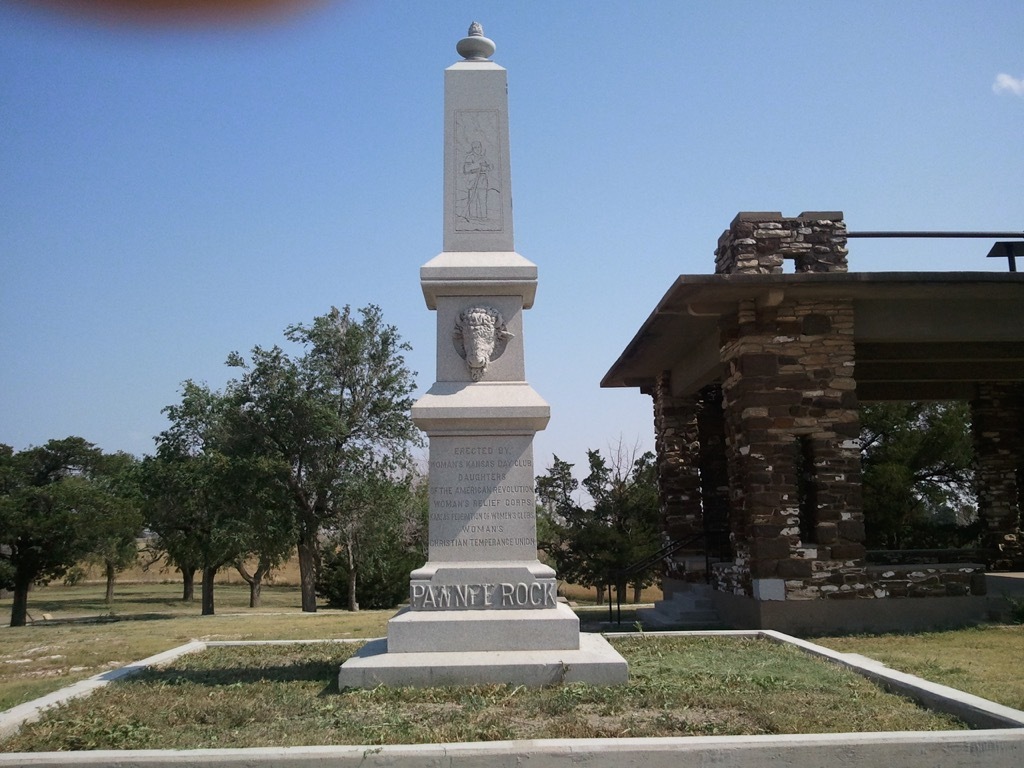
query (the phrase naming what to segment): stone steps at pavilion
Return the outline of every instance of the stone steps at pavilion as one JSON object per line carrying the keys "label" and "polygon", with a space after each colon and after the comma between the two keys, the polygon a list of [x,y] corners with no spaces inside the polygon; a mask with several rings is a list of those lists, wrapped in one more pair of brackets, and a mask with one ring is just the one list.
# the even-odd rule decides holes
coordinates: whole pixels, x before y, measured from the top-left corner
{"label": "stone steps at pavilion", "polygon": [[711,588],[706,585],[691,584],[676,590],[667,598],[656,602],[652,608],[642,608],[637,611],[637,619],[645,629],[705,630],[726,628],[715,609],[713,601],[710,596]]}

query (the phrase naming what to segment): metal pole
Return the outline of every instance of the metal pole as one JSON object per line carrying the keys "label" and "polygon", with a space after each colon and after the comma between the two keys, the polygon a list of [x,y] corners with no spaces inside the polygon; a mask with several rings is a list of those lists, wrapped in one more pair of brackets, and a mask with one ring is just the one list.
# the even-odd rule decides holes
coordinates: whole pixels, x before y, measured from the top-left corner
{"label": "metal pole", "polygon": [[1024,239],[1024,232],[986,232],[970,231],[960,232],[926,231],[849,231],[844,234],[849,238],[971,238],[986,239],[1009,238]]}

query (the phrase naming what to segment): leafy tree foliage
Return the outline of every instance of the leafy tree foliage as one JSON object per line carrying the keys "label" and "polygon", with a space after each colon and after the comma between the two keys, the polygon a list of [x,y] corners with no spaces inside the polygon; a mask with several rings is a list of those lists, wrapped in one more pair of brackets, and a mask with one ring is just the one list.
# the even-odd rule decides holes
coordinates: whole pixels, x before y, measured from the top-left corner
{"label": "leafy tree foliage", "polygon": [[[62,577],[81,560],[101,548],[103,541],[135,535],[134,520],[126,511],[131,504],[117,484],[105,477],[105,457],[99,448],[79,437],[68,437],[15,453],[10,446],[0,446],[0,561],[4,562],[3,577],[14,592],[10,626],[24,626],[27,616],[27,599],[30,585]],[[129,526],[119,531],[119,525]]]}
{"label": "leafy tree foliage", "polygon": [[134,565],[138,559],[137,538],[143,527],[143,518],[138,483],[138,459],[124,451],[102,456],[97,472],[93,479],[97,485],[108,492],[117,502],[108,506],[106,515],[96,519],[95,540],[86,561],[103,567],[105,581],[105,604],[112,605],[116,575]]}
{"label": "leafy tree foliage", "polygon": [[[366,499],[368,478],[399,477],[411,463],[411,446],[421,440],[409,416],[414,381],[401,353],[408,349],[395,328],[385,323],[378,307],[370,305],[353,313],[348,306],[315,318],[310,325],[294,325],[285,330],[286,339],[302,347],[301,355],[291,356],[277,346],[270,349],[254,347],[248,363],[235,352],[227,362],[243,370],[241,378],[230,383],[227,392],[233,403],[231,429],[235,439],[247,442],[247,451],[277,465],[296,526],[303,611],[316,611],[316,570],[321,533],[346,531],[347,541],[358,542],[360,531],[372,517]],[[358,607],[353,596],[349,608]]]}
{"label": "leafy tree foliage", "polygon": [[[637,457],[628,455],[620,446],[610,464],[597,450],[587,450],[589,473],[581,484],[592,502],[586,507],[575,499],[580,485],[572,475],[573,466],[555,456],[548,474],[537,478],[537,492],[543,511],[538,529],[541,537],[541,548],[552,559],[561,578],[574,583],[602,588],[608,584],[609,578],[657,552],[661,545],[659,509],[654,456],[649,452]],[[653,582],[658,568],[653,566],[633,579],[635,602],[641,588]],[[620,590],[625,590],[625,584],[614,584]]]}
{"label": "leafy tree foliage", "polygon": [[891,549],[967,546],[979,533],[976,525],[967,525],[977,517],[972,488],[973,449],[970,433],[970,416],[967,404],[950,402],[899,402],[870,404],[861,408],[861,437],[863,480],[863,502],[868,547]]}
{"label": "leafy tree foliage", "polygon": [[429,504],[426,477],[406,478],[400,480],[374,479],[370,488],[363,489],[364,514],[358,525],[344,527],[328,536],[317,577],[317,591],[330,605],[352,609],[354,604],[358,607],[376,609],[391,608],[408,599],[409,573],[427,560]]}
{"label": "leafy tree foliage", "polygon": [[273,511],[281,506],[281,499],[274,496],[276,468],[259,458],[234,452],[227,420],[233,401],[203,385],[188,381],[184,383],[181,402],[163,409],[172,425],[157,437],[157,454],[144,460],[148,526],[157,536],[156,546],[166,552],[169,560],[187,574],[200,570],[203,578],[202,614],[214,614],[214,579],[218,569],[256,554],[267,571],[283,559],[291,547],[290,528],[278,522],[285,514]]}

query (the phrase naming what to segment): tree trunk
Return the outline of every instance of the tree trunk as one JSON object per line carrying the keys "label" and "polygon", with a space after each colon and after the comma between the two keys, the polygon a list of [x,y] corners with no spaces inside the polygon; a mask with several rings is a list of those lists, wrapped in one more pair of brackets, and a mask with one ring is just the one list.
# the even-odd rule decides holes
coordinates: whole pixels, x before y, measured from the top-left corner
{"label": "tree trunk", "polygon": [[605,585],[596,585],[596,605],[603,605],[604,601],[605,589]]}
{"label": "tree trunk", "polygon": [[202,573],[202,615],[214,615],[214,579],[218,569],[205,567]]}
{"label": "tree trunk", "polygon": [[257,569],[250,584],[250,595],[249,608],[259,608],[261,605],[261,594],[263,575],[263,570]]}
{"label": "tree trunk", "polygon": [[317,552],[315,534],[311,535],[303,532],[298,543],[298,555],[300,576],[301,598],[301,611],[306,612],[316,612],[316,558]]}
{"label": "tree trunk", "polygon": [[360,611],[356,596],[357,573],[351,569],[348,574],[348,610],[354,612]]}
{"label": "tree trunk", "polygon": [[641,601],[643,588],[642,583],[638,582],[633,584],[633,604],[639,604]]}
{"label": "tree trunk", "polygon": [[109,606],[113,603],[114,589],[114,585],[116,574],[114,563],[110,561],[106,561],[105,564],[106,587],[105,596],[105,604]]}
{"label": "tree trunk", "polygon": [[183,602],[194,602],[194,585],[195,569],[189,568],[182,568],[180,569],[183,579],[183,593],[182,598]]}
{"label": "tree trunk", "polygon": [[346,549],[348,564],[348,610],[358,612],[359,608],[356,596],[357,574],[357,566],[355,562],[354,552],[351,543],[351,538],[346,545]]}
{"label": "tree trunk", "polygon": [[250,595],[249,608],[258,608],[261,604],[261,591],[263,578],[269,573],[270,569],[261,559],[254,574],[249,574],[245,567],[244,562],[239,561],[235,564],[235,568],[250,587]]}
{"label": "tree trunk", "polygon": [[10,624],[11,627],[22,627],[26,625],[27,613],[27,601],[31,580],[15,580],[14,591]]}

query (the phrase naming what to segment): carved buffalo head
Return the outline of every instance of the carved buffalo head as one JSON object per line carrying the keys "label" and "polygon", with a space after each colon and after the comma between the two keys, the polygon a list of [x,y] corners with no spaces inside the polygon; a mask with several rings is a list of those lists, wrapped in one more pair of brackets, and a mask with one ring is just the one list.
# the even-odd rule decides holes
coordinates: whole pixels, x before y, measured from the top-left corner
{"label": "carved buffalo head", "polygon": [[500,313],[491,307],[470,307],[459,314],[453,334],[454,341],[460,354],[466,361],[473,381],[480,381],[489,363],[498,357],[503,352],[506,342],[515,335],[508,331]]}

